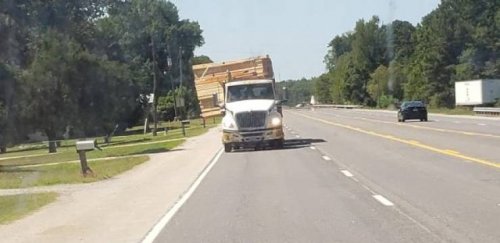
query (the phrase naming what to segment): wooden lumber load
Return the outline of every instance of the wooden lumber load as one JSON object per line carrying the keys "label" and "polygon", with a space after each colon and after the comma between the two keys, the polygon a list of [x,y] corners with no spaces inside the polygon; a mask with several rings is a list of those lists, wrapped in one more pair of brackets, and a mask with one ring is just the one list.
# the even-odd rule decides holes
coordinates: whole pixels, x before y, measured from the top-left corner
{"label": "wooden lumber load", "polygon": [[195,65],[193,66],[193,70],[195,77],[195,86],[202,114],[200,115],[204,118],[220,115],[220,110],[216,103],[224,102],[224,85],[226,82],[247,80],[268,79],[273,79],[274,77],[272,62],[269,56],[260,56],[257,57],[239,60],[228,61],[220,63],[214,63]]}

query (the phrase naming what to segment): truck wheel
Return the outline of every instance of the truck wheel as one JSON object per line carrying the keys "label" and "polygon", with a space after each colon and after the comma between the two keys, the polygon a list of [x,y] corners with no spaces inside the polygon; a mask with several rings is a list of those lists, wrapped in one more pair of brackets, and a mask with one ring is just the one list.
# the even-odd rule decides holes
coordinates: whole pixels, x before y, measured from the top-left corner
{"label": "truck wheel", "polygon": [[276,141],[275,142],[274,147],[277,149],[283,149],[284,147],[284,140],[278,140]]}
{"label": "truck wheel", "polygon": [[232,145],[229,143],[225,144],[224,145],[224,151],[228,153],[231,152],[232,148]]}

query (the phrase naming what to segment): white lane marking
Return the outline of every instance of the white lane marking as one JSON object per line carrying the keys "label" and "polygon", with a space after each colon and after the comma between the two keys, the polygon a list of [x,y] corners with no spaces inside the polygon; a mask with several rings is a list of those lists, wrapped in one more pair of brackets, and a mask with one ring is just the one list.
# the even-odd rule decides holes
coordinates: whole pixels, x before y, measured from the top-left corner
{"label": "white lane marking", "polygon": [[479,123],[477,125],[482,126],[486,126],[488,125],[483,123]]}
{"label": "white lane marking", "polygon": [[325,155],[321,157],[323,158],[323,159],[327,161],[331,161],[331,158]]}
{"label": "white lane marking", "polygon": [[347,170],[341,170],[342,173],[347,177],[353,177],[353,174],[351,173]]}
{"label": "white lane marking", "polygon": [[310,146],[310,149],[315,150],[316,150],[316,147],[314,146]]}
{"label": "white lane marking", "polygon": [[454,123],[458,124],[462,123],[459,121],[453,121]]}
{"label": "white lane marking", "polygon": [[438,122],[441,120],[436,119],[433,121]]}
{"label": "white lane marking", "polygon": [[296,138],[300,138],[300,135],[296,135]]}
{"label": "white lane marking", "polygon": [[190,187],[187,192],[183,194],[179,201],[177,201],[174,205],[160,220],[148,233],[145,237],[141,242],[144,243],[152,243],[157,238],[160,233],[173,217],[178,211],[194,192],[203,180],[213,167],[218,161],[223,153],[223,149],[220,149],[210,163],[198,177],[195,181]]}
{"label": "white lane marking", "polygon": [[379,202],[385,206],[394,206],[394,204],[390,201],[384,197],[380,195],[373,195],[374,198]]}

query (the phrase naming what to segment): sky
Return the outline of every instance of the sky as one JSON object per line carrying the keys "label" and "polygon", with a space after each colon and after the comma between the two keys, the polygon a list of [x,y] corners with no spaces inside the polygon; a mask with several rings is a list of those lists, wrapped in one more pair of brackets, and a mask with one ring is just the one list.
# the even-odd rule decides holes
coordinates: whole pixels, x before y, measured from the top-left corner
{"label": "sky", "polygon": [[272,61],[277,81],[315,77],[325,72],[324,58],[328,50],[327,45],[335,36],[353,30],[356,22],[360,19],[368,20],[376,14],[384,25],[396,19],[408,21],[416,26],[422,18],[438,6],[440,0],[301,0],[245,0],[241,1],[231,0],[170,0],[178,7],[180,18],[199,22],[206,43],[195,51],[195,55],[206,55],[216,62],[262,55],[270,55]]}

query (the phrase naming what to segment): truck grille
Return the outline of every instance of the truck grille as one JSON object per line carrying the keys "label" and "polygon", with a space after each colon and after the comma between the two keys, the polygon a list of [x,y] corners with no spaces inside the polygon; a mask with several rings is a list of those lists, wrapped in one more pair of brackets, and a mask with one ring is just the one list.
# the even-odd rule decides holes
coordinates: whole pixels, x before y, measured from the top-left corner
{"label": "truck grille", "polygon": [[236,114],[236,120],[238,127],[242,129],[251,128],[257,128],[264,127],[265,125],[267,113],[266,111],[251,111],[253,112],[248,112],[240,113]]}

